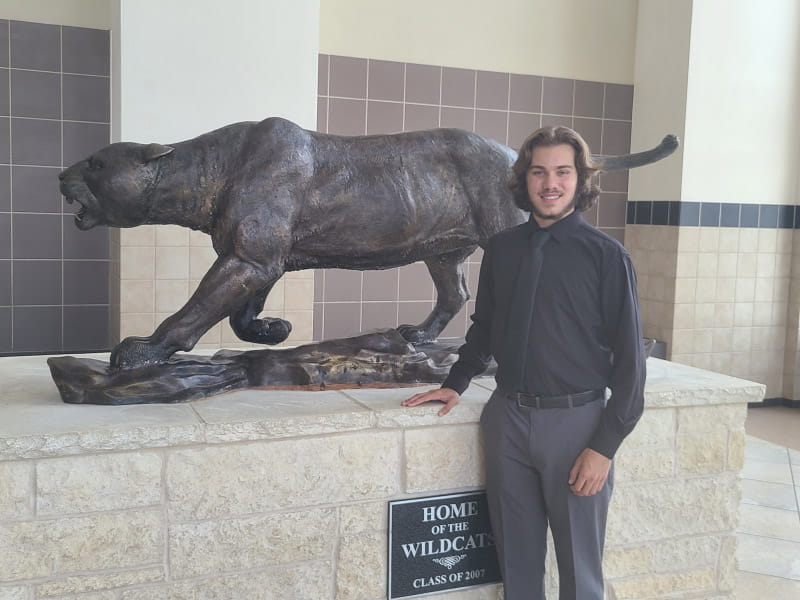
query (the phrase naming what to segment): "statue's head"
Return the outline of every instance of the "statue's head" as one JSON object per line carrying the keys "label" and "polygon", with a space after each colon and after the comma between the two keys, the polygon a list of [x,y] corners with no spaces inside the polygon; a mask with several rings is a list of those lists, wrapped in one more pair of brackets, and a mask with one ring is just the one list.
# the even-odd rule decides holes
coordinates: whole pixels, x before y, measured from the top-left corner
{"label": "statue's head", "polygon": [[172,147],[157,144],[115,143],[93,153],[87,158],[69,167],[59,174],[61,192],[68,203],[77,202],[81,206],[75,217],[75,224],[79,229],[86,230],[98,225],[106,225],[118,227],[133,227],[146,222],[151,205],[150,195],[158,179],[159,159],[173,151]]}

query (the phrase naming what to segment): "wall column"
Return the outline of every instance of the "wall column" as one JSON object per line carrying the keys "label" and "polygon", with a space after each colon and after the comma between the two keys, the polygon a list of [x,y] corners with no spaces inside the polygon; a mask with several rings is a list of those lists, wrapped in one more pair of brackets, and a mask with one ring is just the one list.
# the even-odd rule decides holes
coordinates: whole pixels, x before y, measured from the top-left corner
{"label": "wall column", "polygon": [[[319,41],[319,0],[300,0],[289,3],[272,0],[230,0],[224,4],[211,0],[164,2],[157,0],[115,0],[113,8],[112,51],[112,138],[117,141],[172,143],[187,139],[237,121],[259,121],[267,117],[282,116],[313,130],[316,125],[317,58]],[[118,232],[118,288],[111,296],[120,308],[119,336],[149,335],[160,322],[183,305],[215,258],[208,236],[176,226],[144,226]],[[313,274],[310,270],[275,286],[267,305],[272,316],[288,318],[294,325],[293,340],[310,340],[313,296]],[[225,323],[214,327],[201,341],[198,347],[236,346],[238,341]],[[284,292],[293,294],[290,310],[284,307]]]}
{"label": "wall column", "polygon": [[642,0],[639,5],[634,90],[632,148],[651,145],[667,132],[680,134],[682,149],[661,163],[631,172],[626,239],[639,272],[645,334],[666,341],[670,360],[766,383],[768,397],[794,397],[798,301],[799,287],[791,277],[798,180],[796,172],[800,149],[797,138],[799,85],[800,4],[771,0],[756,7],[746,1],[710,2]]}

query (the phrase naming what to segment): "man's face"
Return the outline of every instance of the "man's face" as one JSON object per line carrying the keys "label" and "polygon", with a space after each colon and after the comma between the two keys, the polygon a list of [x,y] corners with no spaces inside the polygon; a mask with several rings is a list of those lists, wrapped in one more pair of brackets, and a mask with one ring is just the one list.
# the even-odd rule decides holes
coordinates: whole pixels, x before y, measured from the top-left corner
{"label": "man's face", "polygon": [[526,177],[528,193],[534,218],[541,227],[546,227],[573,212],[575,204],[575,196],[578,176],[575,164],[575,153],[573,148],[565,143],[553,146],[538,146],[533,151],[531,161]]}

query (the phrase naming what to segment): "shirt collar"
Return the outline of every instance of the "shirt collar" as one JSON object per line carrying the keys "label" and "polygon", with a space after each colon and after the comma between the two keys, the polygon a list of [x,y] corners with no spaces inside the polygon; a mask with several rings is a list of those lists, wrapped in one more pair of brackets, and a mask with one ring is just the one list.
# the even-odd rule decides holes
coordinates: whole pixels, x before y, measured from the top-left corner
{"label": "shirt collar", "polygon": [[584,221],[581,213],[576,210],[570,214],[563,218],[555,222],[547,228],[541,228],[534,218],[532,212],[528,223],[532,232],[543,230],[548,231],[557,241],[562,241],[575,233]]}

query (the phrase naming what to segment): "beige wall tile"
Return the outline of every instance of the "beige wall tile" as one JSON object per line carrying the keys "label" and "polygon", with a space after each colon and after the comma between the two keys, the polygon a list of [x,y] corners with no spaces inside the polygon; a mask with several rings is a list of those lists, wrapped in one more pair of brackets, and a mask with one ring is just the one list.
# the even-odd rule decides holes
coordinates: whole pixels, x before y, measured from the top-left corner
{"label": "beige wall tile", "polygon": [[151,247],[130,246],[132,247],[121,247],[120,266],[120,276],[122,280],[139,279],[153,279],[155,275],[155,249]]}
{"label": "beige wall tile", "polygon": [[715,302],[735,302],[736,278],[721,278],[716,280],[716,289]]}
{"label": "beige wall tile", "polygon": [[276,282],[275,284],[267,297],[264,307],[263,315],[273,317],[280,316],[276,313],[282,313],[285,306],[285,281],[283,278]]}
{"label": "beige wall tile", "polygon": [[151,313],[155,311],[155,282],[151,279],[143,279],[141,280],[131,280],[122,282],[124,287],[120,302],[120,309],[122,314],[138,312],[139,313]]}
{"label": "beige wall tile", "polygon": [[753,322],[753,309],[754,311],[753,303],[747,302],[736,302],[734,305],[734,327],[751,327]]}
{"label": "beige wall tile", "polygon": [[712,337],[712,351],[715,353],[726,353],[733,350],[733,330],[730,328],[717,328],[713,330]]}
{"label": "beige wall tile", "polygon": [[120,245],[124,247],[129,246],[155,246],[155,234],[156,226],[152,225],[143,225],[132,228],[125,228],[120,230]]}
{"label": "beige wall tile", "polygon": [[723,278],[736,278],[738,262],[738,253],[732,252],[727,253],[720,253],[718,256],[716,277]]}
{"label": "beige wall tile", "polygon": [[185,304],[189,297],[189,286],[187,280],[156,280],[155,285],[155,310],[161,312],[176,312]]}
{"label": "beige wall tile", "polygon": [[779,229],[777,235],[776,254],[792,254],[792,249],[794,230],[790,229]]}
{"label": "beige wall tile", "polygon": [[722,351],[718,352],[715,351],[712,355],[712,359],[711,370],[720,373],[727,374],[731,374],[731,353]]}
{"label": "beige wall tile", "polygon": [[718,254],[714,253],[703,252],[698,255],[698,277],[703,278],[715,278],[719,276],[718,262]]}
{"label": "beige wall tile", "polygon": [[693,335],[693,343],[691,351],[697,353],[709,353],[712,351],[713,339],[712,332],[713,334],[713,329],[695,329]]}
{"label": "beige wall tile", "polygon": [[695,305],[695,323],[704,327],[717,327],[715,320],[716,311],[715,310],[716,305],[712,303],[700,303]]}
{"label": "beige wall tile", "polygon": [[720,328],[731,327],[733,326],[734,318],[734,303],[715,303],[715,311],[714,322],[715,326]]}
{"label": "beige wall tile", "polygon": [[675,280],[675,294],[674,298],[676,303],[690,303],[694,302],[697,289],[697,278],[682,278],[680,277]]}
{"label": "beige wall tile", "polygon": [[716,289],[718,281],[713,278],[698,278],[697,283],[695,301],[699,303],[706,303],[715,302],[717,299],[717,294]]}
{"label": "beige wall tile", "polygon": [[155,313],[126,313],[122,312],[120,322],[120,338],[124,338],[132,336],[148,336],[155,330]]}
{"label": "beige wall tile", "polygon": [[739,249],[739,230],[731,228],[721,228],[719,235],[719,249],[721,253],[738,253]]}
{"label": "beige wall tile", "polygon": [[193,246],[188,249],[189,259],[189,278],[201,280],[211,267],[217,258],[216,253],[210,245],[205,246]]}
{"label": "beige wall tile", "polygon": [[287,281],[300,280],[309,280],[309,279],[313,281],[314,277],[314,269],[305,269],[298,271],[290,271],[285,273],[284,277]]}
{"label": "beige wall tile", "polygon": [[699,237],[698,248],[699,252],[711,252],[716,254],[719,250],[720,236],[720,229],[715,227],[699,227]]}
{"label": "beige wall tile", "polygon": [[677,258],[676,277],[697,277],[698,257],[697,252],[679,252]]}
{"label": "beige wall tile", "polygon": [[741,278],[751,278],[756,276],[757,272],[757,254],[744,253],[740,253],[738,257],[736,277]]}
{"label": "beige wall tile", "polygon": [[772,324],[778,326],[785,327],[787,323],[788,311],[788,304],[784,302],[774,302],[772,305],[773,312],[772,317]]}
{"label": "beige wall tile", "polygon": [[695,347],[694,330],[692,329],[674,329],[671,346],[673,354],[693,356]]}
{"label": "beige wall tile", "polygon": [[[218,323],[210,328],[198,341],[196,348],[221,348],[221,333],[222,324]],[[224,321],[227,325],[227,320]]]}
{"label": "beige wall tile", "polygon": [[765,327],[772,324],[772,316],[773,310],[772,303],[764,302],[757,302],[753,304],[753,325],[756,327]]}
{"label": "beige wall tile", "polygon": [[196,230],[189,230],[189,247],[211,247],[211,238],[206,234],[200,231]]}
{"label": "beige wall tile", "polygon": [[778,233],[779,229],[758,229],[758,253],[764,253],[775,254],[777,251]]}
{"label": "beige wall tile", "polygon": [[188,247],[157,247],[155,257],[155,277],[158,279],[189,279],[189,251]]}
{"label": "beige wall tile", "polygon": [[692,329],[695,323],[694,318],[695,309],[694,308],[694,304],[674,304],[674,325],[675,329]]}
{"label": "beige wall tile", "polygon": [[292,331],[287,342],[294,345],[309,343],[313,337],[313,310],[286,310],[284,318],[292,323]]}
{"label": "beige wall tile", "polygon": [[177,225],[161,225],[156,228],[156,233],[155,246],[189,246],[189,234],[191,230]]}
{"label": "beige wall tile", "polygon": [[760,278],[773,278],[776,274],[776,253],[768,254],[759,252],[756,256],[756,276]]}
{"label": "beige wall tile", "polygon": [[755,283],[754,300],[757,302],[767,302],[771,303],[773,301],[774,293],[773,279],[760,278],[756,278]]}
{"label": "beige wall tile", "polygon": [[758,242],[759,230],[752,228],[741,228],[738,230],[739,234],[738,252],[743,253],[756,253],[758,250]]}
{"label": "beige wall tile", "polygon": [[678,236],[679,252],[696,252],[699,250],[700,230],[698,227],[679,227]]}
{"label": "beige wall tile", "polygon": [[744,302],[753,302],[755,298],[755,278],[740,278],[736,280],[735,300],[737,303]]}
{"label": "beige wall tile", "polygon": [[734,352],[747,352],[750,350],[752,342],[752,327],[734,327],[732,333],[732,348]]}
{"label": "beige wall tile", "polygon": [[313,308],[314,289],[314,283],[313,279],[291,279],[287,277],[284,286],[284,305],[286,309],[296,310]]}

